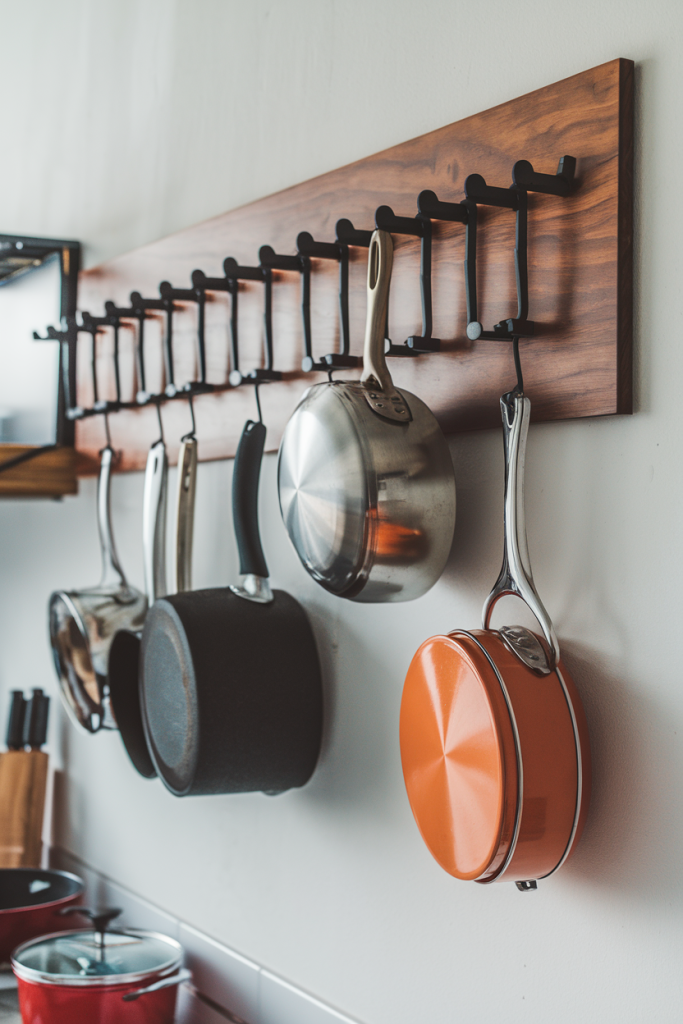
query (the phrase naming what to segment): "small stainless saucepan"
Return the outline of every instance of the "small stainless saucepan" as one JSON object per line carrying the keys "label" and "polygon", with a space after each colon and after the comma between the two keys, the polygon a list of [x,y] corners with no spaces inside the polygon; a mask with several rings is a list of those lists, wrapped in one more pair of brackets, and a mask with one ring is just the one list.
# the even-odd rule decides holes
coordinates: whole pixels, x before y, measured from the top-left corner
{"label": "small stainless saucepan", "polygon": [[102,577],[98,586],[78,590],[53,592],[49,602],[49,624],[51,644],[63,702],[75,723],[90,733],[117,727],[110,706],[107,678],[107,666],[110,645],[115,634],[122,629],[141,630],[147,608],[147,598],[127,581],[116,552],[111,526],[110,509],[110,485],[114,450],[108,444],[102,451],[97,497],[98,524],[102,561]]}
{"label": "small stainless saucepan", "polygon": [[369,252],[364,368],[360,381],[332,381],[309,388],[288,423],[280,448],[278,478],[281,512],[291,540],[308,574],[331,593],[360,602],[392,602],[414,599],[428,591],[443,571],[451,546],[455,521],[456,492],[453,467],[447,442],[431,410],[416,396],[393,385],[384,354],[385,328],[393,255],[392,235],[378,229],[373,235]]}

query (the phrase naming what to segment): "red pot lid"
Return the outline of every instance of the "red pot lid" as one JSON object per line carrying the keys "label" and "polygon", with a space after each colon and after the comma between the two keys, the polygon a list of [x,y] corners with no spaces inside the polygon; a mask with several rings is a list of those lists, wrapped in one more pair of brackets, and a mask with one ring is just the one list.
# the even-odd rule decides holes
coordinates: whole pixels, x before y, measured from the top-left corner
{"label": "red pot lid", "polygon": [[15,973],[22,980],[69,986],[110,985],[141,981],[152,975],[165,974],[176,968],[182,959],[182,948],[175,940],[157,933],[137,931],[108,931],[103,934],[91,930],[56,933],[24,944],[14,951],[11,964]]}

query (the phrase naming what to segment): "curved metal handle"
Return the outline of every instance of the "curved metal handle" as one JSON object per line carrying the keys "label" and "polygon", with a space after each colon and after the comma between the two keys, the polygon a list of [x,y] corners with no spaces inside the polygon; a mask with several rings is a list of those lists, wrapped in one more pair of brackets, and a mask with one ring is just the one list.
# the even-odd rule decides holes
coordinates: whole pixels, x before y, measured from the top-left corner
{"label": "curved metal handle", "polygon": [[197,469],[198,447],[196,438],[191,436],[183,439],[179,450],[176,511],[175,557],[173,589],[177,593],[191,590],[193,535]]}
{"label": "curved metal handle", "polygon": [[140,996],[178,985],[191,980],[192,976],[192,972],[188,969],[181,969],[175,974],[165,978],[144,988],[126,993],[122,996],[122,1000],[128,1002],[137,1000]]}
{"label": "curved metal handle", "polygon": [[548,672],[553,671],[560,659],[559,643],[551,620],[535,588],[529,557],[525,522],[524,499],[524,464],[531,405],[529,398],[512,392],[501,397],[505,458],[504,539],[504,554],[502,567],[497,582],[485,602],[483,610],[483,627],[488,630],[493,609],[502,596],[511,595],[520,597],[538,620],[550,652]]}
{"label": "curved metal handle", "polygon": [[362,382],[366,387],[366,398],[373,411],[387,419],[398,422],[409,422],[411,416],[404,399],[394,386],[385,358],[385,332],[393,258],[393,243],[391,235],[386,231],[377,228],[373,233],[369,248],[367,288],[367,309],[364,348]]}
{"label": "curved metal handle", "polygon": [[115,453],[108,444],[102,451],[97,493],[97,503],[98,529],[100,542],[102,566],[101,586],[109,586],[120,582],[124,586],[128,585],[116,551],[111,524],[110,495],[111,473]]}
{"label": "curved metal handle", "polygon": [[168,463],[165,444],[161,438],[150,449],[148,456],[145,475],[143,505],[143,563],[146,595],[150,606],[167,592],[165,559],[166,530],[167,476]]}

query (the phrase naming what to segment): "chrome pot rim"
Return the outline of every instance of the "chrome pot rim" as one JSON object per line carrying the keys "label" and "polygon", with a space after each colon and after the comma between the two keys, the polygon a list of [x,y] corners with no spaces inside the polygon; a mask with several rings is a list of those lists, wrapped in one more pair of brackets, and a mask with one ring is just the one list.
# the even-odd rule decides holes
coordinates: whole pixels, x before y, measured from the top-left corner
{"label": "chrome pot rim", "polygon": [[36,984],[75,988],[112,988],[124,985],[141,983],[152,978],[166,978],[182,966],[183,949],[178,941],[162,933],[135,929],[123,930],[110,929],[106,934],[127,936],[137,938],[152,938],[166,943],[175,953],[173,958],[153,968],[116,975],[95,975],[87,976],[63,975],[40,971],[23,965],[17,961],[17,957],[30,948],[49,941],[87,933],[87,929],[78,929],[51,933],[25,942],[14,951],[11,958],[12,970],[18,979]]}

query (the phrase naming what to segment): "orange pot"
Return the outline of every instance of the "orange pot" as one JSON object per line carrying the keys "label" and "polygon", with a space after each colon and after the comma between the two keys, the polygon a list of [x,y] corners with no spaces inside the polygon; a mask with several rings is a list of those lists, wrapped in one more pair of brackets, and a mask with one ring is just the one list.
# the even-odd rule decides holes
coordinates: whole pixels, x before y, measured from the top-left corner
{"label": "orange pot", "polygon": [[[406,678],[401,707],[400,736],[403,771],[410,804],[423,839],[438,863],[453,876],[482,883],[513,879],[521,890],[536,889],[536,880],[552,874],[562,866],[578,844],[587,812],[590,792],[590,748],[584,712],[573,681],[561,661],[555,631],[535,589],[529,563],[523,519],[523,463],[530,411],[529,399],[512,392],[501,399],[506,453],[505,552],[502,572],[484,607],[484,628],[432,636],[416,652]],[[521,626],[488,629],[492,608],[505,593],[520,596],[537,616],[545,641]]]}

